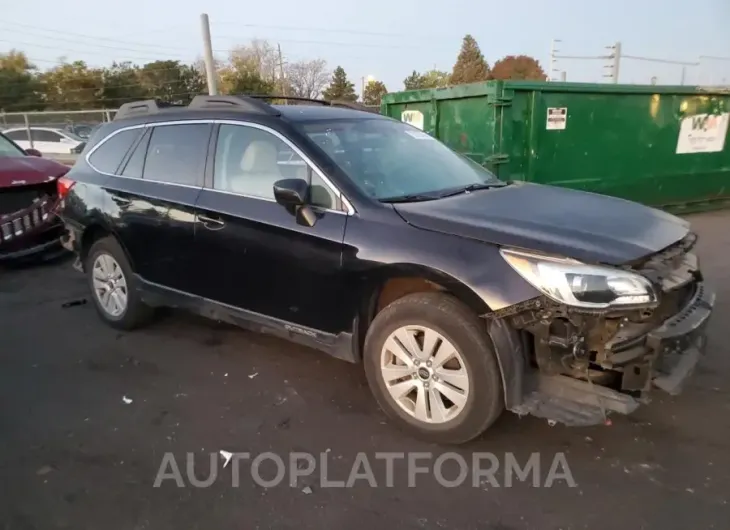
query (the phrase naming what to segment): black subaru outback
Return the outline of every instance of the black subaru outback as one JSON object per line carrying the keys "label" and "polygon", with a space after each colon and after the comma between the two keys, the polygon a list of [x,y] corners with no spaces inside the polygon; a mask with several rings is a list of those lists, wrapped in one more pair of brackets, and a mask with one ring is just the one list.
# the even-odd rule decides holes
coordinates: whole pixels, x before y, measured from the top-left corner
{"label": "black subaru outback", "polygon": [[466,442],[486,430],[504,409],[574,425],[602,423],[611,412],[631,413],[655,387],[674,395],[704,352],[704,329],[714,305],[714,293],[704,284],[693,249],[696,239],[685,220],[617,198],[521,182],[506,182],[412,126],[342,104],[312,100],[277,106],[246,96],[197,96],[188,107],[166,107],[152,100],[128,104],[93,136],[80,159],[58,185],[67,234],[63,244],[77,253],[100,317],[116,328],[131,329],[148,322],[158,306],[182,307],[208,317],[275,334],[363,366],[377,402],[395,422],[429,440],[450,443]]}

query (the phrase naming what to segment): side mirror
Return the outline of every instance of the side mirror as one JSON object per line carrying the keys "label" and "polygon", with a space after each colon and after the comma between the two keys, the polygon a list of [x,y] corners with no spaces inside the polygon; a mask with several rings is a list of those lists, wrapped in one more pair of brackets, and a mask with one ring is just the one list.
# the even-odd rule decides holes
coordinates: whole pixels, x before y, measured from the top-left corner
{"label": "side mirror", "polygon": [[304,179],[284,179],[275,182],[273,187],[274,189],[274,196],[277,203],[283,206],[302,206],[306,204],[309,190],[309,185]]}
{"label": "side mirror", "polygon": [[25,149],[25,153],[29,156],[40,157],[42,157],[42,153],[36,149],[32,148],[27,148],[29,149]]}
{"label": "side mirror", "polygon": [[284,179],[274,182],[274,196],[277,203],[285,207],[287,211],[296,217],[297,223],[305,226],[312,227],[317,221],[317,216],[313,210],[307,205],[307,201],[310,188],[309,184],[304,179]]}

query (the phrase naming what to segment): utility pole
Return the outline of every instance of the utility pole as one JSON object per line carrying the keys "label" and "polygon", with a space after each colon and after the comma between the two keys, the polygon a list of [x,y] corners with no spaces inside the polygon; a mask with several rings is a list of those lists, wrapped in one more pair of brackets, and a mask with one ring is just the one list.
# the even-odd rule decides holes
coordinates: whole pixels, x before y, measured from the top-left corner
{"label": "utility pole", "polygon": [[287,94],[287,90],[285,77],[284,70],[283,58],[281,50],[281,47],[279,43],[277,43],[278,53],[278,58],[280,74],[280,86],[282,93],[285,97]]}
{"label": "utility pole", "polygon": [[557,72],[556,63],[557,63],[556,58],[556,54],[560,51],[556,47],[557,42],[558,43],[562,41],[557,39],[552,39],[551,42],[550,52],[549,69],[547,76],[547,81],[552,81],[554,72]]}
{"label": "utility pole", "polygon": [[613,45],[606,48],[610,50],[610,54],[606,58],[611,61],[604,67],[609,69],[609,73],[604,75],[604,77],[610,78],[613,83],[618,83],[621,55],[621,42],[617,42]]}
{"label": "utility pole", "polygon": [[204,12],[201,16],[201,25],[204,50],[204,57],[209,95],[217,95],[217,75],[213,55],[210,31],[209,16]]}

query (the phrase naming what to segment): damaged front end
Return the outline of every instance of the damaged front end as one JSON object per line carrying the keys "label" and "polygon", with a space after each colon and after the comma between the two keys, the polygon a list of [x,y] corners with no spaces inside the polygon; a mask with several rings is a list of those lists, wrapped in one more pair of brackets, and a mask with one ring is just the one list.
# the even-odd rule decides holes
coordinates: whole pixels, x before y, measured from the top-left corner
{"label": "damaged front end", "polygon": [[525,368],[520,401],[512,404],[511,410],[519,414],[529,414],[570,425],[589,425],[606,422],[609,412],[630,413],[647,400],[653,386],[674,395],[678,393],[696,365],[705,347],[705,329],[715,301],[714,293],[704,284],[696,255],[691,252],[697,239],[693,233],[678,243],[640,262],[631,264],[623,268],[650,281],[656,297],[644,304],[630,304],[626,307],[587,308],[558,303],[552,297],[543,296],[489,315],[493,319],[502,320],[521,335],[521,347]]}
{"label": "damaged front end", "polygon": [[58,251],[60,247],[60,238],[63,226],[55,215],[57,200],[56,184],[54,180],[38,184],[20,185],[0,189],[0,261],[18,260],[46,252]]}

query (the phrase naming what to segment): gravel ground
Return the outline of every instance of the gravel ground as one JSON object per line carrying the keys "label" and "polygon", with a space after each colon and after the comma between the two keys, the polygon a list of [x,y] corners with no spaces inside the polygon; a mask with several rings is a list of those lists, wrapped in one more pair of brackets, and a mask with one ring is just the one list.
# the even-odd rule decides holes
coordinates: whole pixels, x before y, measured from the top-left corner
{"label": "gravel ground", "polygon": [[[102,325],[90,304],[64,307],[64,303],[85,298],[85,283],[68,261],[24,270],[0,270],[0,526],[5,530],[56,529],[214,529],[223,528],[370,529],[374,528],[515,529],[682,529],[727,528],[730,515],[730,343],[721,333],[730,323],[730,212],[693,215],[705,273],[718,291],[718,301],[710,330],[708,354],[681,397],[659,397],[631,417],[614,417],[611,426],[584,428],[551,427],[544,421],[505,414],[483,438],[457,449],[432,446],[407,437],[386,422],[370,395],[360,368],[279,340],[223,326],[188,315],[173,313],[145,330],[124,334]],[[391,478],[378,452],[429,452],[418,463],[433,471],[438,455],[452,452],[442,469],[445,480],[458,479],[457,454],[470,463],[475,453],[491,453],[501,464],[491,481],[468,470],[465,482],[449,489],[430,471],[414,477],[415,487],[409,487],[406,459],[395,459]],[[249,452],[252,458],[270,451],[285,461],[281,470],[270,457],[259,466],[242,459],[238,485],[233,487],[233,464],[225,465],[218,451]],[[290,452],[317,454],[315,472],[291,484]],[[509,480],[507,452],[524,468],[533,452],[539,454],[540,469],[527,481]],[[375,484],[361,478],[348,487],[325,487],[321,480],[347,481],[354,467],[368,476],[363,464],[370,464]],[[561,453],[566,459],[556,470],[569,473],[574,482],[549,473]],[[205,479],[214,470],[210,487],[195,487],[194,481]],[[274,486],[276,472],[284,471],[285,481]],[[161,467],[169,476],[154,487]],[[175,481],[173,464],[180,468],[180,484]]]}

